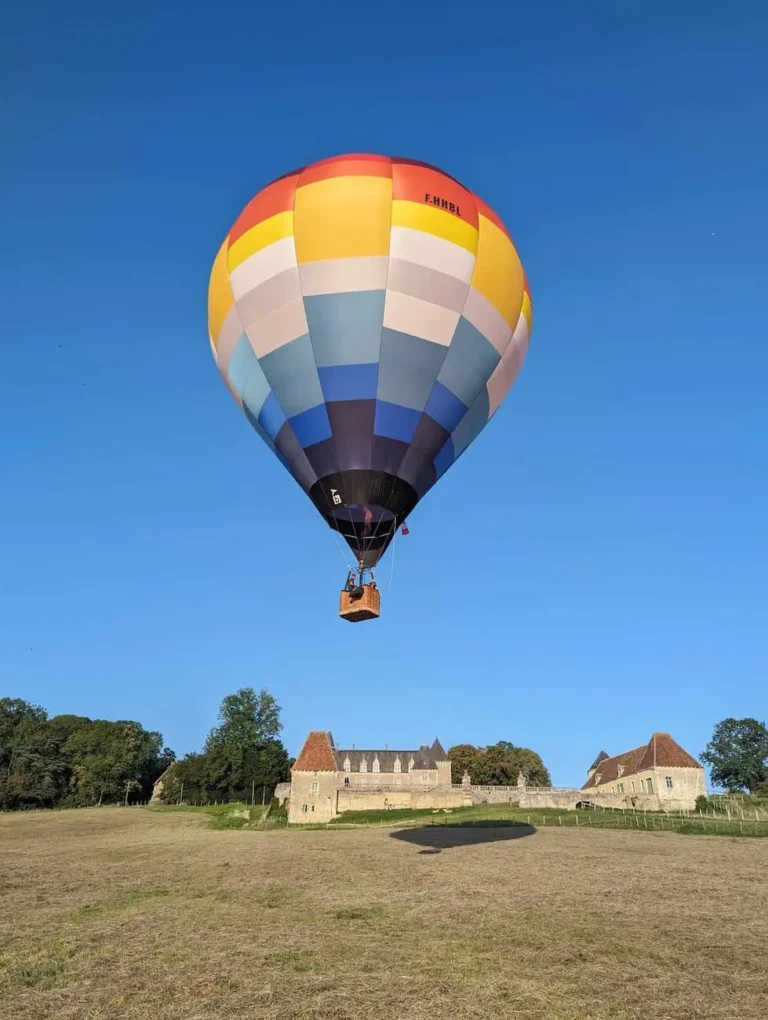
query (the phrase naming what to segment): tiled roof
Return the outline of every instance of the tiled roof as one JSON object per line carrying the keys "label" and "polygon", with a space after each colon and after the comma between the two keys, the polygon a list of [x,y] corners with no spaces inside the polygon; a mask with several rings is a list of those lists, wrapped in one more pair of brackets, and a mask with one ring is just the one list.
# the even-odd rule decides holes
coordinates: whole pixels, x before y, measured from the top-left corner
{"label": "tiled roof", "polygon": [[338,771],[340,767],[330,732],[326,731],[311,731],[308,736],[300,753],[291,771]]}
{"label": "tiled roof", "polygon": [[621,774],[623,776],[634,774],[639,771],[639,765],[642,760],[646,749],[646,745],[639,747],[615,756],[607,757],[600,761],[596,770],[582,787],[583,790],[614,781],[619,777],[619,770],[622,769]]}
{"label": "tiled roof", "polygon": [[648,744],[612,757],[599,757],[593,766],[596,770],[588,779],[581,789],[593,788],[655,767],[668,768],[701,768],[701,764],[690,755],[667,733],[654,733]]}
{"label": "tiled roof", "polygon": [[363,756],[366,760],[368,773],[372,771],[374,758],[378,758],[380,772],[393,773],[395,761],[399,756],[401,772],[407,772],[412,758],[414,769],[434,770],[438,761],[448,761],[448,757],[437,737],[431,747],[423,744],[418,750],[391,750],[363,749],[341,750],[335,748],[331,734],[326,731],[311,731],[293,768],[294,771],[342,771],[345,758],[350,759],[350,771],[359,772]]}
{"label": "tiled roof", "polygon": [[700,763],[687,752],[673,739],[669,733],[654,733],[647,747],[640,769],[655,767],[686,768],[701,768]]}

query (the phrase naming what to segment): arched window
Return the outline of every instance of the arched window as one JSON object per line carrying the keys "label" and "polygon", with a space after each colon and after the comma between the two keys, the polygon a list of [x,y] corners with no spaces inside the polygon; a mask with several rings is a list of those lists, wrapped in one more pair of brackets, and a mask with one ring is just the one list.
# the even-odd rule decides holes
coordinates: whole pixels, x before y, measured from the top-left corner
{"label": "arched window", "polygon": [[351,770],[351,764],[350,760],[347,755],[344,760],[343,765],[344,772],[349,773]]}
{"label": "arched window", "polygon": [[362,757],[360,764],[360,773],[367,773],[368,769],[366,757]]}
{"label": "arched window", "polygon": [[394,762],[393,769],[394,773],[401,773],[401,762],[399,756],[397,756]]}
{"label": "arched window", "polygon": [[379,756],[375,756],[373,760],[372,766],[372,770],[375,774],[380,772],[380,763],[378,757]]}

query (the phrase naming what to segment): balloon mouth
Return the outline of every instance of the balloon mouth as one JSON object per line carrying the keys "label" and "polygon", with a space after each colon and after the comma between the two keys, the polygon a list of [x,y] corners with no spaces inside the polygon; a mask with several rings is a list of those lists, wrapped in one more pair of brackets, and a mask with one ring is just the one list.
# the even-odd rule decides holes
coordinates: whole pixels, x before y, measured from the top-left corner
{"label": "balloon mouth", "polygon": [[353,504],[334,508],[327,523],[345,539],[354,552],[358,563],[370,568],[376,565],[386,549],[398,528],[397,515],[384,507],[374,504]]}
{"label": "balloon mouth", "polygon": [[409,514],[418,501],[416,490],[397,476],[383,472],[368,470],[354,470],[325,477],[312,487],[310,497],[331,528],[343,537],[354,553],[357,563],[369,568],[375,566],[388,547],[402,522]]}
{"label": "balloon mouth", "polygon": [[368,529],[394,521],[396,515],[387,509],[377,505],[348,504],[342,507],[335,508],[332,515],[338,520],[351,521]]}

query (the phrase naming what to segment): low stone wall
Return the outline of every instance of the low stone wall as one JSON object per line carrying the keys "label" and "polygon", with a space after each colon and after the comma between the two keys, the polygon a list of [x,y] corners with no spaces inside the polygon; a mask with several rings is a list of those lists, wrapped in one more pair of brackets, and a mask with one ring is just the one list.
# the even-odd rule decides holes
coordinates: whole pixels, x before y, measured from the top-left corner
{"label": "low stone wall", "polygon": [[[607,808],[627,809],[655,811],[662,810],[658,796],[654,794],[614,794],[596,790],[584,791],[574,788],[555,788],[516,786],[471,786],[472,804],[490,804],[513,803],[522,808],[574,810],[579,802],[589,802]],[[664,807],[669,810],[678,810],[677,806],[665,801]]]}
{"label": "low stone wall", "polygon": [[425,791],[392,788],[387,790],[370,790],[347,788],[339,789],[337,796],[337,814],[343,814],[350,811],[383,811],[399,809],[449,809],[470,806],[472,802],[471,795],[459,786],[448,788],[437,788]]}
{"label": "low stone wall", "polygon": [[[692,810],[692,804],[687,800],[661,798],[656,794],[615,794],[598,790],[585,791],[575,788],[549,788],[520,785],[510,786],[473,786],[458,784],[451,787],[404,788],[394,785],[378,785],[367,788],[344,785],[334,790],[332,785],[320,794],[304,792],[303,799],[314,805],[306,816],[298,814],[300,804],[291,815],[291,821],[326,821],[351,811],[386,811],[400,809],[418,809],[447,810],[474,805],[507,803],[533,810],[552,809],[566,811],[575,810],[577,804],[587,802],[609,809],[660,811]],[[280,783],[274,792],[279,804],[290,802],[291,783]]]}

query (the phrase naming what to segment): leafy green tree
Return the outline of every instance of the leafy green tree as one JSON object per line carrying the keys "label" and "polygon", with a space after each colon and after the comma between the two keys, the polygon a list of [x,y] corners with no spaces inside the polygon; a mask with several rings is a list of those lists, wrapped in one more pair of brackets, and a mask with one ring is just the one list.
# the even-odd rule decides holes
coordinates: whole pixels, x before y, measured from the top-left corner
{"label": "leafy green tree", "polygon": [[277,738],[282,726],[280,719],[280,707],[273,695],[263,689],[257,694],[251,687],[241,689],[223,699],[219,712],[219,723],[210,733],[206,742],[206,750],[225,747],[236,747],[240,749],[257,746],[266,740]]}
{"label": "leafy green tree", "polygon": [[454,782],[460,782],[464,771],[468,772],[473,783],[477,785],[515,785],[521,772],[529,785],[540,786],[551,786],[551,778],[540,756],[535,752],[527,748],[519,747],[507,741],[501,741],[485,748],[476,748],[471,745],[457,745],[448,752],[452,765],[452,777]]}
{"label": "leafy green tree", "polygon": [[752,718],[737,719],[727,718],[716,725],[711,740],[700,756],[710,767],[710,776],[713,784],[731,791],[745,790],[751,793],[759,792],[768,785],[768,730],[765,723]]}
{"label": "leafy green tree", "polygon": [[162,742],[161,733],[146,731],[138,722],[97,720],[72,732],[63,747],[71,763],[70,795],[73,802],[78,805],[122,801],[133,793],[142,797],[150,795],[152,783],[160,774],[159,764]]}
{"label": "leafy green tree", "polygon": [[45,723],[38,728],[28,734],[26,739],[16,750],[13,767],[8,779],[8,799],[10,807],[52,807],[67,794],[68,763],[61,750],[61,745]]}
{"label": "leafy green tree", "polygon": [[140,724],[130,721],[112,722],[71,715],[60,715],[49,719],[45,710],[19,699],[0,699],[0,808],[13,809],[33,806],[50,807],[63,803],[80,805],[119,800],[149,797],[155,779],[173,759],[173,752],[163,747],[161,734],[144,730]]}
{"label": "leafy green tree", "polygon": [[473,775],[477,773],[477,760],[482,751],[471,744],[462,744],[451,747],[447,752],[451,765],[452,783],[457,784],[461,783],[464,773],[468,772],[474,783]]}
{"label": "leafy green tree", "polygon": [[192,753],[184,758],[173,762],[163,776],[159,798],[162,803],[173,804],[183,801],[187,803],[207,803],[209,799],[206,786],[205,769],[205,755]]}
{"label": "leafy green tree", "polygon": [[208,799],[240,800],[249,799],[256,786],[261,788],[269,785],[273,776],[286,772],[278,764],[287,759],[287,753],[277,738],[282,726],[280,720],[280,707],[273,695],[263,689],[257,693],[251,688],[244,688],[222,699],[218,724],[210,733],[205,744],[203,770],[205,791]]}
{"label": "leafy green tree", "polygon": [[4,698],[0,700],[0,808],[13,809],[23,806],[27,803],[36,803],[38,799],[34,794],[29,800],[27,794],[41,778],[33,779],[30,772],[33,764],[32,746],[47,719],[47,713],[43,708],[20,699]]}
{"label": "leafy green tree", "polygon": [[269,799],[278,783],[288,780],[290,776],[290,767],[291,761],[282,742],[276,739],[268,739],[246,756],[245,767],[245,786],[242,799],[249,800],[252,794],[258,799]]}

